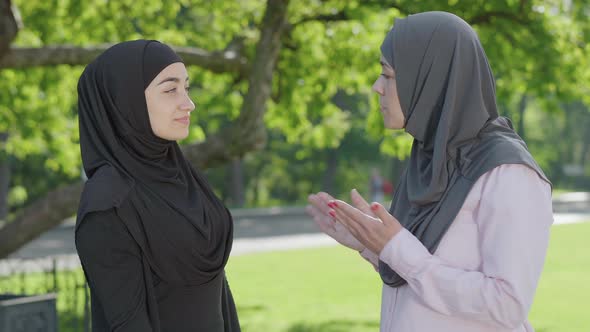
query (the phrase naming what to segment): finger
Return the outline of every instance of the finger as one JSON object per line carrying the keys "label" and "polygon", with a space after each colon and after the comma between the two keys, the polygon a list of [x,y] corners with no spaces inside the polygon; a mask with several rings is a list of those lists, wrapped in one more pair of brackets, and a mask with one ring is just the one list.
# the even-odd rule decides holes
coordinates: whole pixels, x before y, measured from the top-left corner
{"label": "finger", "polygon": [[321,192],[321,191],[317,193],[318,196],[327,201],[332,200],[335,198],[331,195],[325,192]]}
{"label": "finger", "polygon": [[313,216],[312,219],[314,223],[321,231],[329,235],[335,234],[336,230],[334,226],[335,222],[332,218],[322,213],[312,206],[308,206],[306,210],[310,209],[310,214]]}
{"label": "finger", "polygon": [[328,203],[333,200],[334,200],[334,197],[333,197],[329,194],[325,192],[318,192],[317,196],[318,200],[322,202],[325,205],[323,206],[328,206]]}
{"label": "finger", "polygon": [[371,205],[371,209],[374,213],[376,217],[380,219],[383,224],[387,226],[391,226],[398,222],[389,212],[384,206],[377,202],[373,202]]}
{"label": "finger", "polygon": [[375,222],[379,220],[364,213],[358,209],[350,205],[343,201],[339,200],[335,200],[331,201],[332,205],[336,209],[334,210],[339,210],[349,217],[350,219],[356,221],[354,222],[360,223],[365,225],[369,222]]}
{"label": "finger", "polygon": [[326,215],[328,215],[329,207],[327,206],[327,202],[318,194],[313,195],[313,194],[308,197],[309,204],[310,203],[318,210],[322,213]]}
{"label": "finger", "polygon": [[320,213],[313,205],[307,205],[305,209],[306,213],[312,217],[317,217],[315,216],[321,215],[321,211]]}
{"label": "finger", "polygon": [[349,230],[350,233],[356,238],[362,242],[363,240],[363,233],[364,233],[362,225],[358,221],[354,220],[348,216],[342,211],[336,208],[337,209],[333,209],[337,223],[342,225]]}
{"label": "finger", "polygon": [[366,238],[375,226],[374,223],[378,220],[370,216],[351,206],[345,202],[339,200],[335,200],[330,202],[336,212],[337,220],[344,222],[348,227],[350,229],[360,234]]}
{"label": "finger", "polygon": [[372,216],[374,215],[372,209],[371,211],[370,205],[360,194],[356,189],[352,189],[351,192],[351,200],[354,206],[358,209],[364,213]]}

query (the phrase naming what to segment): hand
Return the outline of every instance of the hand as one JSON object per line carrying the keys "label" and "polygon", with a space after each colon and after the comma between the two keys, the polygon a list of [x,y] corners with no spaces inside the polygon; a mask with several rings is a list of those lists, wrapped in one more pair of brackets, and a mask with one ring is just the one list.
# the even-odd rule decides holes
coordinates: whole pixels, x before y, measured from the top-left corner
{"label": "hand", "polygon": [[353,206],[364,213],[372,217],[377,218],[373,211],[372,211],[370,206],[368,202],[364,199],[356,189],[352,189],[351,192],[351,201]]}
{"label": "hand", "polygon": [[306,207],[306,211],[312,218],[321,231],[328,235],[341,244],[349,248],[360,252],[365,249],[365,246],[356,239],[348,230],[348,229],[341,224],[335,222],[333,217],[332,217],[327,213],[330,209],[327,203],[335,198],[324,192],[320,192],[317,194],[313,194],[308,197],[309,205]]}
{"label": "hand", "polygon": [[337,222],[342,224],[349,230],[353,237],[357,239],[367,248],[378,255],[380,254],[384,247],[403,227],[381,204],[375,202],[370,205],[370,210],[373,211],[374,217],[340,200],[331,200],[328,205],[331,209],[327,213],[335,215]]}

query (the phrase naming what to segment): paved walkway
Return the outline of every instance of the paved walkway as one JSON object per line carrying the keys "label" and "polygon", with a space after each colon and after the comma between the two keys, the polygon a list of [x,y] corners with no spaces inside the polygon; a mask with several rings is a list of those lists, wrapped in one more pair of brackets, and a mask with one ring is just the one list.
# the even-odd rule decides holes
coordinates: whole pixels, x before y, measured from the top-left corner
{"label": "paved walkway", "polygon": [[[232,256],[268,251],[286,250],[336,245],[337,242],[318,231],[310,218],[305,215],[303,208],[272,208],[263,209],[233,210],[235,229],[234,233],[235,237],[232,252]],[[77,257],[73,240],[73,220],[68,220],[63,224],[47,232],[4,260],[0,260],[0,276],[17,271],[36,271],[40,269],[46,270],[51,268],[54,263],[58,269],[71,269],[79,266],[79,262]],[[558,196],[553,201],[555,225],[590,221],[590,193],[571,193]]]}

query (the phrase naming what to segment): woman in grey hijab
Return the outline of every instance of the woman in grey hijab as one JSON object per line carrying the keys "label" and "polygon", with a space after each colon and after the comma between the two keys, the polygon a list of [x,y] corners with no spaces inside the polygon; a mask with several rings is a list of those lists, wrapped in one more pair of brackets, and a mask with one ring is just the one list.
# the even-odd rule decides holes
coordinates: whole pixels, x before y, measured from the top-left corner
{"label": "woman in grey hijab", "polygon": [[527,318],[544,262],[552,221],[551,184],[528,151],[526,145],[514,131],[509,120],[498,115],[494,79],[486,56],[475,31],[459,17],[446,12],[425,12],[398,19],[381,46],[382,73],[372,88],[380,97],[380,108],[386,128],[403,129],[414,138],[409,163],[400,180],[389,211],[376,202],[369,205],[355,189],[351,193],[352,205],[321,192],[310,196],[307,210],[321,229],[342,244],[357,251],[376,268],[383,282],[381,317],[381,331],[410,332],[435,331],[534,331]]}

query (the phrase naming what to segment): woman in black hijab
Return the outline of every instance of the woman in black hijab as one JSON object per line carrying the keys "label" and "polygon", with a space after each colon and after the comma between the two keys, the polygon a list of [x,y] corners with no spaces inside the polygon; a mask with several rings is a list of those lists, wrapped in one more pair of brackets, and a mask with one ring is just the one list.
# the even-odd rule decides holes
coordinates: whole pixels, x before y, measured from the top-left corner
{"label": "woman in black hijab", "polygon": [[382,74],[372,87],[380,96],[380,106],[386,128],[404,130],[415,138],[408,165],[399,182],[389,212],[378,203],[368,204],[354,189],[351,194],[352,206],[325,193],[310,195],[308,211],[322,230],[347,247],[360,251],[362,256],[373,264],[383,281],[381,331],[410,332],[437,331],[469,332],[498,331],[533,331],[527,319],[544,261],[552,218],[551,185],[521,139],[513,130],[509,120],[497,114],[494,79],[484,51],[474,30],[458,16],[442,12],[425,12],[397,20],[381,46]]}
{"label": "woman in black hijab", "polygon": [[176,141],[188,136],[190,114],[195,107],[188,94],[188,75],[181,58],[166,45],[156,41],[137,40],[117,44],[107,50],[86,67],[78,83],[80,142],[83,165],[88,178],[81,197],[77,218],[75,237],[78,252],[91,292],[93,331],[240,331],[235,305],[224,272],[231,249],[233,225],[231,215],[214,193],[202,175],[184,157]]}

